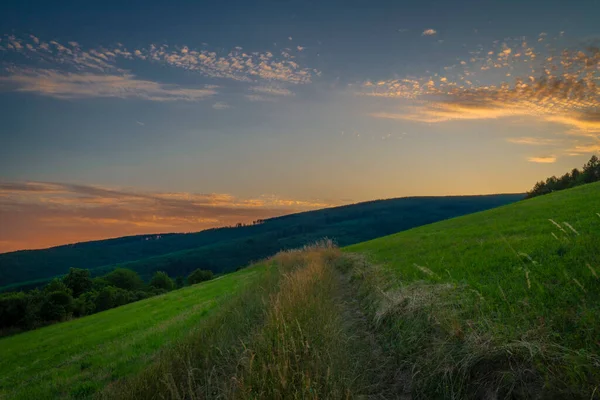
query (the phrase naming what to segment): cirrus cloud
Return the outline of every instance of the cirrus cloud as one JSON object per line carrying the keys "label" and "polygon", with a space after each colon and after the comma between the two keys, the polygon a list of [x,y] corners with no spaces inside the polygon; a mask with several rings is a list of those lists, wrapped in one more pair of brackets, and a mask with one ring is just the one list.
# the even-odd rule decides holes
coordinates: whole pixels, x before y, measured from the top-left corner
{"label": "cirrus cloud", "polygon": [[178,101],[198,101],[215,94],[215,90],[203,88],[186,88],[176,85],[161,84],[156,82],[138,79],[131,75],[113,75],[89,73],[68,73],[52,70],[30,69],[14,69],[9,77],[0,77],[0,82],[11,87],[16,91],[23,92],[29,92],[60,99],[73,99],[95,97],[136,98],[153,101],[165,102]]}

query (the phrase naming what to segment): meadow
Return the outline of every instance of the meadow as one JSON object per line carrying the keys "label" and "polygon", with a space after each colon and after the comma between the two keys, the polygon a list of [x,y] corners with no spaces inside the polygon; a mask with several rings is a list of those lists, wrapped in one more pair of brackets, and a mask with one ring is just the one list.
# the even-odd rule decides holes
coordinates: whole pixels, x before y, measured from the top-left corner
{"label": "meadow", "polygon": [[348,254],[359,255],[354,275],[369,277],[368,294],[380,293],[373,316],[391,332],[394,350],[417,377],[412,390],[428,396],[463,397],[496,394],[502,397],[535,397],[592,398],[597,395],[600,382],[600,224],[600,184],[594,183],[474,214],[432,224],[345,248]]}
{"label": "meadow", "polygon": [[135,373],[150,363],[159,351],[175,341],[190,334],[199,324],[217,308],[228,301],[231,295],[262,273],[261,268],[251,268],[213,280],[82,318],[0,339],[0,398],[15,399],[47,399],[67,397],[77,398],[89,396],[110,382]]}
{"label": "meadow", "polygon": [[0,394],[7,398],[194,399],[244,399],[393,398],[410,399],[553,398],[600,399],[600,183],[595,183],[432,224],[340,249],[329,240],[295,250],[283,251],[260,264],[209,282],[76,320],[0,340],[1,373]]}

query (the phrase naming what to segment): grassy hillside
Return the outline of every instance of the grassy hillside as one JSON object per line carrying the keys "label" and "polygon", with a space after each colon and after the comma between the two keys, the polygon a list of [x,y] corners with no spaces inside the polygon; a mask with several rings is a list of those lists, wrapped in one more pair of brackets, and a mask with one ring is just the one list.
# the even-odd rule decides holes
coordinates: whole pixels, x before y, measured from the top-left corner
{"label": "grassy hillside", "polygon": [[255,267],[200,284],[75,320],[0,339],[0,398],[21,399],[51,399],[63,397],[85,397],[103,387],[110,382],[134,374],[153,361],[160,350],[190,334],[214,309],[218,309],[243,287],[263,273],[263,268]]}
{"label": "grassy hillside", "polygon": [[[330,242],[278,254],[258,269],[246,269],[205,284],[77,320],[0,340],[0,377],[0,397],[45,398],[164,399],[199,398],[215,399],[298,398],[453,398],[457,399],[534,398],[598,399],[600,392],[600,184],[592,184],[428,225],[337,250]],[[224,292],[232,293],[225,301]]]}
{"label": "grassy hillside", "polygon": [[70,267],[91,269],[94,275],[102,275],[120,265],[134,269],[148,279],[154,271],[161,270],[172,276],[186,275],[197,268],[209,269],[216,273],[231,271],[248,263],[274,254],[281,249],[294,248],[324,237],[334,238],[340,245],[352,244],[433,222],[510,203],[522,199],[524,195],[508,195],[404,198],[375,201],[290,215],[266,220],[256,225],[233,228],[214,229],[191,234],[144,235],[81,243],[42,250],[22,251],[0,254],[0,290],[15,289],[40,285],[55,276],[67,273]]}
{"label": "grassy hillside", "polygon": [[392,331],[394,350],[418,378],[413,387],[429,396],[462,396],[495,392],[505,395],[520,397],[594,398],[600,385],[600,225],[600,183],[595,183],[483,212],[429,225],[348,247],[346,251],[366,257],[363,267],[353,273],[369,277],[383,295],[374,316]]}

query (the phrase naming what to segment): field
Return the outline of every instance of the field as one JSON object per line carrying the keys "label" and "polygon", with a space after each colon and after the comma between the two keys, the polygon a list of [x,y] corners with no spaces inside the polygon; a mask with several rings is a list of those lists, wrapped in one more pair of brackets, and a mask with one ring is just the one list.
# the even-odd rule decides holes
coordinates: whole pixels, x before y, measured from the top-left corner
{"label": "field", "polygon": [[260,273],[261,269],[251,268],[210,281],[79,319],[0,339],[0,398],[33,399],[68,397],[83,397],[98,390],[109,382],[137,372],[151,361],[159,350],[172,342],[189,334],[213,309],[217,308],[242,286]]}
{"label": "field", "polygon": [[[380,318],[398,315],[403,322],[392,321],[400,354],[420,377],[422,389],[432,395],[450,391],[463,396],[476,390],[495,390],[512,395],[531,397],[540,393],[579,398],[593,396],[600,384],[600,197],[600,184],[590,184],[569,190],[426,226],[349,247],[346,251],[359,254],[369,263],[377,266],[381,289],[386,295],[386,310],[378,310]],[[481,378],[481,388],[473,387],[476,374],[489,374]]]}
{"label": "field", "polygon": [[204,284],[76,320],[0,340],[0,394],[7,398],[197,399],[379,398],[392,399],[600,398],[600,184],[595,183],[428,225],[338,250],[330,240],[300,249],[282,252],[261,264]]}

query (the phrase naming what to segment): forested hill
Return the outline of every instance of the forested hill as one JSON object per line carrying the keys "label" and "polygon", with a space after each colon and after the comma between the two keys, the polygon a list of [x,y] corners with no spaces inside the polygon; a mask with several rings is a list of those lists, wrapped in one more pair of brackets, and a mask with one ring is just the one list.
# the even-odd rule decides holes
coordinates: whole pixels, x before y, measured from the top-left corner
{"label": "forested hill", "polygon": [[206,230],[197,233],[181,234],[140,235],[54,247],[49,249],[21,251],[0,254],[0,290],[34,286],[55,276],[67,273],[70,267],[91,269],[94,275],[105,273],[118,265],[133,269],[145,277],[157,270],[166,271],[170,276],[185,275],[197,268],[210,269],[216,273],[227,272],[273,254],[282,249],[296,247],[326,236],[332,238],[343,246],[360,242],[441,220],[488,209],[511,203],[523,199],[525,194],[504,194],[500,195],[436,197],[416,197],[380,200],[289,215],[265,220],[253,225]]}

